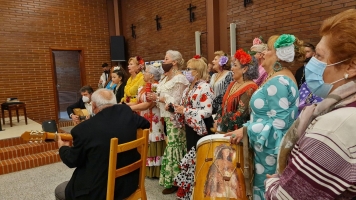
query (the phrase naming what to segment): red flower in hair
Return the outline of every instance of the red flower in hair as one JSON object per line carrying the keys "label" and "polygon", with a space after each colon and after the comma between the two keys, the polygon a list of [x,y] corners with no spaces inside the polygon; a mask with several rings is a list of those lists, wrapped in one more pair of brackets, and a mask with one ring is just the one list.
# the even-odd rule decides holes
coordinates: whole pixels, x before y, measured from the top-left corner
{"label": "red flower in hair", "polygon": [[139,56],[136,56],[136,58],[139,64],[143,65],[144,64],[144,60]]}
{"label": "red flower in hair", "polygon": [[239,62],[243,65],[245,65],[251,62],[252,58],[250,55],[241,49],[237,50],[234,56],[235,58],[239,60]]}
{"label": "red flower in hair", "polygon": [[200,55],[196,55],[192,58],[199,59],[202,57]]}

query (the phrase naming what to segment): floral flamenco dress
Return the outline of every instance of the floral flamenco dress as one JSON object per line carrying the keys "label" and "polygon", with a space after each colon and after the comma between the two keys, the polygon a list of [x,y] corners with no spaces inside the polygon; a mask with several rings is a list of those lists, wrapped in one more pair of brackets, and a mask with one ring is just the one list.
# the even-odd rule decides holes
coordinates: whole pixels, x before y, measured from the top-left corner
{"label": "floral flamenco dress", "polygon": [[257,90],[258,86],[253,82],[246,84],[244,87],[236,86],[236,82],[234,80],[228,87],[223,99],[221,108],[219,109],[215,118],[218,124],[218,130],[224,132],[228,132],[242,128],[243,124],[247,122],[249,118],[249,102],[251,97],[253,93]]}
{"label": "floral flamenco dress", "polygon": [[[155,106],[146,110],[140,111],[140,115],[145,118],[150,122],[150,127],[149,142],[148,153],[146,163],[147,168],[146,169],[146,176],[152,178],[160,176],[160,169],[163,155],[166,145],[164,138],[164,123],[163,118],[160,117],[160,111],[156,104]],[[147,102],[145,88],[141,86],[138,90],[138,94],[137,98],[139,103]],[[152,83],[152,88],[157,88],[158,83]]]}
{"label": "floral flamenco dress", "polygon": [[131,76],[128,80],[124,89],[124,96],[121,100],[121,102],[128,103],[132,102],[133,103],[137,102],[137,100],[138,88],[144,85],[145,85],[145,81],[144,81],[142,72],[139,72],[133,80]]}
{"label": "floral flamenco dress", "polygon": [[295,120],[298,113],[299,95],[297,86],[288,76],[280,75],[272,78],[260,87],[252,96],[250,102],[251,113],[250,117],[250,121],[244,124],[247,129],[247,133],[249,137],[249,143],[254,152],[254,166],[253,199],[258,200],[264,199],[265,188],[264,183],[267,174],[276,174],[277,156],[282,138]]}
{"label": "floral flamenco dress", "polygon": [[196,155],[196,145],[199,139],[205,136],[213,133],[211,129],[213,125],[212,112],[212,105],[214,97],[215,97],[212,89],[210,85],[202,80],[198,80],[195,84],[191,90],[189,90],[189,86],[183,93],[183,96],[181,100],[180,105],[184,105],[184,114],[175,114],[174,119],[174,124],[181,127],[185,127],[186,132],[187,144],[187,150],[188,152],[179,163],[181,171],[174,179],[174,184],[179,187],[177,193],[177,198],[187,200],[191,199],[194,186],[195,177]]}

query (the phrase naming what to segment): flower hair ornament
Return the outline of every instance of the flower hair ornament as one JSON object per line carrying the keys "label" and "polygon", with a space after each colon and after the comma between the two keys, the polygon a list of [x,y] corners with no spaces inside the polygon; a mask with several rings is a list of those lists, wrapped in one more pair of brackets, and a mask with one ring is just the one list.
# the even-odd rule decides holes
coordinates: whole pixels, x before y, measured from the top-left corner
{"label": "flower hair ornament", "polygon": [[139,64],[144,65],[144,61],[140,56],[136,56],[136,60],[137,60]]}
{"label": "flower hair ornament", "polygon": [[254,38],[253,42],[253,46],[256,45],[263,44],[262,37],[261,35],[259,38]]}
{"label": "flower hair ornament", "polygon": [[274,48],[276,49],[276,54],[278,58],[279,59],[286,62],[293,62],[295,54],[295,48],[294,43],[296,39],[294,35],[286,34],[282,34],[276,41],[274,44]]}
{"label": "flower hair ornament", "polygon": [[219,60],[219,65],[222,66],[226,65],[228,61],[228,57],[224,55],[225,56],[221,56]]}
{"label": "flower hair ornament", "polygon": [[192,58],[196,59],[200,59],[202,57],[200,55],[196,55]]}
{"label": "flower hair ornament", "polygon": [[234,55],[234,56],[241,64],[242,65],[246,65],[250,63],[251,63],[252,59],[251,55],[250,55],[243,50],[244,49],[240,49],[239,50],[238,49]]}
{"label": "flower hair ornament", "polygon": [[156,68],[160,68],[161,67],[161,63],[156,61],[151,65]]}
{"label": "flower hair ornament", "polygon": [[115,66],[113,69],[113,71],[120,70],[121,69],[120,66]]}

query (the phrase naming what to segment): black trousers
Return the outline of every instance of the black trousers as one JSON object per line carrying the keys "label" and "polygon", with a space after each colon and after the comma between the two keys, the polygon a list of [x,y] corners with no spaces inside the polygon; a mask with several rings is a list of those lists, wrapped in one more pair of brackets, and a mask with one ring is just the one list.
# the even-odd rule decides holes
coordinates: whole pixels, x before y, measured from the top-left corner
{"label": "black trousers", "polygon": [[[206,135],[202,136],[198,135],[191,127],[186,124],[185,125],[186,134],[187,148],[187,152],[194,146],[197,151],[196,146],[196,145],[199,139],[205,136],[207,136]],[[215,134],[210,130],[213,126],[214,121],[212,117],[211,117],[203,119],[206,126],[208,133],[207,135],[212,134]]]}

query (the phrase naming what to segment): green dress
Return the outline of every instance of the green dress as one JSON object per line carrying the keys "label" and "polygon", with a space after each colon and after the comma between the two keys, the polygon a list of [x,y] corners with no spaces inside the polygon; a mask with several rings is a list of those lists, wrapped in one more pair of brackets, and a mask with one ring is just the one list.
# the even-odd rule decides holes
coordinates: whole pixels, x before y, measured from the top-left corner
{"label": "green dress", "polygon": [[184,129],[174,127],[169,117],[165,117],[164,119],[166,123],[167,135],[167,145],[164,152],[161,167],[159,182],[159,184],[167,188],[171,188],[173,185],[174,179],[178,174],[180,172],[179,163],[186,153],[186,138]]}

